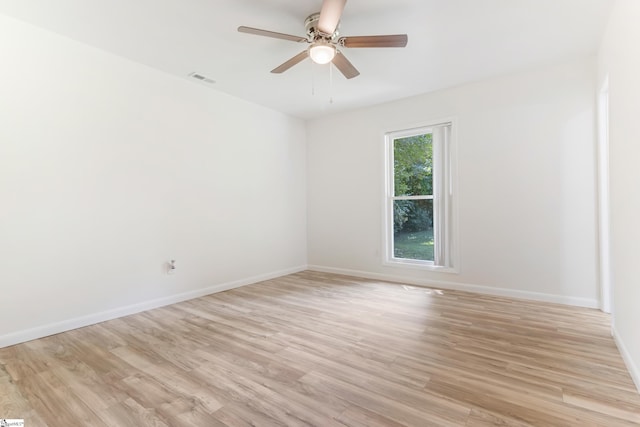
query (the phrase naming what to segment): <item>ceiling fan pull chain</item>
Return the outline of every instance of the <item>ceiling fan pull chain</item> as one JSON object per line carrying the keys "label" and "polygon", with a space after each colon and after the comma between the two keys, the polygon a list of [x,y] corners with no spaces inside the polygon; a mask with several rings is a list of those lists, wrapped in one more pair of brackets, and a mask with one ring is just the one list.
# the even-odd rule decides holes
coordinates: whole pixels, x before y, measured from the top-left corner
{"label": "ceiling fan pull chain", "polygon": [[316,68],[313,62],[311,61],[309,61],[311,68],[311,95],[314,96],[315,96],[315,68]]}
{"label": "ceiling fan pull chain", "polygon": [[329,89],[329,104],[333,104],[333,95],[332,97],[333,91],[333,68],[331,63],[329,63]]}

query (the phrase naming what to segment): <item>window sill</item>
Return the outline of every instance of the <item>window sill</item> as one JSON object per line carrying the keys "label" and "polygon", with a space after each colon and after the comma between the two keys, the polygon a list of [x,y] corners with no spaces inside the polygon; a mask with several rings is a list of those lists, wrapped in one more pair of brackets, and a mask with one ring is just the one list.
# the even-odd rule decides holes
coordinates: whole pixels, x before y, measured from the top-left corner
{"label": "window sill", "polygon": [[457,269],[452,267],[447,267],[434,265],[433,262],[427,261],[421,261],[401,260],[396,260],[383,261],[383,265],[392,267],[401,268],[408,268],[431,271],[441,273],[457,274],[459,273]]}

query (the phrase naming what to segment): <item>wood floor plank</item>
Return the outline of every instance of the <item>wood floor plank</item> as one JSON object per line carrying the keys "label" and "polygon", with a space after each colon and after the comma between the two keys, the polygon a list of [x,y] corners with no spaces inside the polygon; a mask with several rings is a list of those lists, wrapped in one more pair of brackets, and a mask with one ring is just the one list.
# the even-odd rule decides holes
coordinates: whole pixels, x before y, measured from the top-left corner
{"label": "wood floor plank", "polygon": [[181,412],[171,418],[171,425],[190,427],[188,426],[197,427],[205,426],[208,427],[227,427],[227,425],[210,413],[195,407],[184,412]]}
{"label": "wood floor plank", "polygon": [[[18,383],[24,396],[30,403],[38,414],[49,426],[54,427],[72,425],[88,425],[100,427],[106,427],[105,423],[100,419],[95,410],[89,407],[72,393],[70,389],[49,371],[45,371],[22,379]],[[25,418],[21,416],[16,418]]]}
{"label": "wood floor plank", "polygon": [[609,316],[596,310],[423,287],[307,271],[113,320],[0,350],[0,417],[24,418],[29,426],[61,427],[88,426],[197,426],[226,427],[255,426],[387,427],[458,426],[478,427],[495,426],[640,426],[640,397],[610,334]]}
{"label": "wood floor plank", "polygon": [[595,411],[635,423],[640,424],[640,413],[635,405],[624,402],[618,399],[614,396],[598,396],[591,393],[577,392],[573,392],[566,390],[563,395],[563,401],[571,405],[593,411]]}
{"label": "wood floor plank", "polygon": [[351,427],[406,427],[405,425],[396,422],[386,417],[371,411],[355,406],[350,406],[336,419],[339,421]]}
{"label": "wood floor plank", "polygon": [[492,427],[496,426],[511,427],[527,427],[531,425],[514,419],[505,414],[497,415],[475,407],[471,412],[467,421],[466,427]]}
{"label": "wood floor plank", "polygon": [[0,408],[2,408],[1,417],[11,419],[17,419],[21,418],[21,415],[30,411],[31,407],[29,403],[22,393],[18,385],[12,380],[10,376],[4,368],[4,366],[0,365]]}
{"label": "wood floor plank", "polygon": [[232,402],[236,408],[248,408],[266,418],[272,423],[281,423],[292,426],[325,425],[330,424],[330,421],[312,407],[303,407],[296,402],[286,398],[268,387],[237,373],[223,365],[205,364],[193,372],[195,374],[208,379],[219,394],[226,402]]}
{"label": "wood floor plank", "polygon": [[[299,381],[282,389],[280,382],[248,371],[243,371],[242,378],[235,378],[234,383],[247,386],[253,390],[238,400],[233,390],[224,385],[221,396],[227,395],[228,399],[222,409],[226,408],[230,402],[238,410],[244,410],[270,420],[271,423],[290,425],[310,425],[333,426],[342,424],[334,420],[347,407],[346,403],[335,396],[326,394]],[[235,368],[223,360],[215,364],[215,368],[230,372]],[[286,416],[274,417],[281,409],[285,410]],[[273,390],[278,390],[278,394],[273,394]],[[259,401],[262,403],[258,405],[254,401]]]}
{"label": "wood floor plank", "polygon": [[409,426],[431,425],[436,426],[455,426],[464,425],[471,408],[465,408],[463,403],[445,413],[441,412],[441,408],[437,408],[437,411],[432,411],[427,402],[419,407],[409,405],[378,394],[354,385],[335,377],[315,372],[311,372],[300,380],[328,393],[335,394],[352,404],[389,418],[396,422]]}

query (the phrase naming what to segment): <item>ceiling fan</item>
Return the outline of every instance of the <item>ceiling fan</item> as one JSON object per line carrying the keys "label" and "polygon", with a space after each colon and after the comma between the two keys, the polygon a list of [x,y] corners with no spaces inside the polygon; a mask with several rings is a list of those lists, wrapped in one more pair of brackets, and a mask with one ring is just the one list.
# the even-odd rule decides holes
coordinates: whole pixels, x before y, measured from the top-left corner
{"label": "ceiling fan", "polygon": [[322,64],[333,63],[348,80],[361,74],[342,53],[337,47],[352,48],[372,48],[403,47],[407,45],[408,38],[406,34],[362,36],[353,36],[339,37],[338,26],[347,0],[323,0],[320,12],[308,16],[305,21],[306,37],[298,36],[243,26],[238,27],[239,32],[309,44],[308,48],[298,54],[272,70],[271,73],[283,73],[309,56],[315,63]]}

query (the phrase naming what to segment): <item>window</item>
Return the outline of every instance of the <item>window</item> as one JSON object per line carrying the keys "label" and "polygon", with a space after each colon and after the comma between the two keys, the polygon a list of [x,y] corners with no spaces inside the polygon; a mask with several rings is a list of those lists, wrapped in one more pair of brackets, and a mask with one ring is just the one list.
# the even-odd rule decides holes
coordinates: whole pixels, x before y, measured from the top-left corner
{"label": "window", "polygon": [[454,264],[453,237],[454,214],[453,209],[453,170],[451,134],[452,127],[451,122],[387,133],[385,138],[387,179],[385,190],[385,262],[392,265],[417,266],[445,270],[453,270]]}

